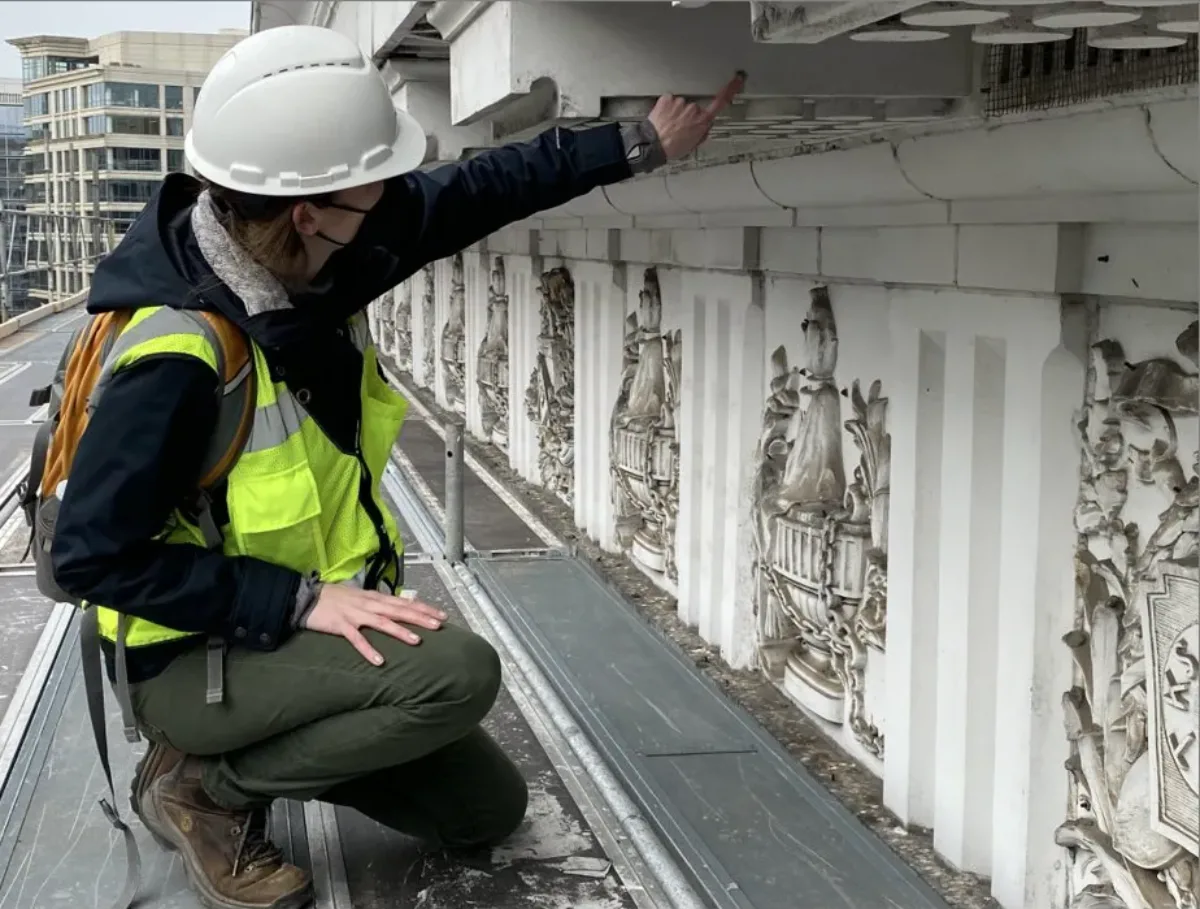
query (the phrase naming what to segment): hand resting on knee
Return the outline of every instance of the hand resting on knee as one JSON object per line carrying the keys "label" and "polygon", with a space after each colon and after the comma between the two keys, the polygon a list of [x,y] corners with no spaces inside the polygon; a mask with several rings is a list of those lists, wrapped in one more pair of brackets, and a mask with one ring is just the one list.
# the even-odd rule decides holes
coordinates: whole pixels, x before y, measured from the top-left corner
{"label": "hand resting on knee", "polygon": [[416,600],[401,598],[344,584],[327,584],[322,586],[311,609],[301,621],[301,626],[309,630],[345,637],[365,659],[376,665],[382,665],[385,659],[368,641],[360,629],[371,628],[411,645],[419,645],[421,637],[401,623],[438,631],[447,617],[443,611]]}

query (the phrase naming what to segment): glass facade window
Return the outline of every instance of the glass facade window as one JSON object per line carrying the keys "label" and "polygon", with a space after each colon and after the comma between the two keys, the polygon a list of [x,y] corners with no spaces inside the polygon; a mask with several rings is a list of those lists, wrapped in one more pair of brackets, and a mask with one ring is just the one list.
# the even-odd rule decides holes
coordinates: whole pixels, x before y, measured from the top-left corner
{"label": "glass facade window", "polygon": [[24,185],[26,170],[32,157],[42,158],[41,154],[25,156],[26,134],[23,122],[23,108],[20,95],[6,94],[0,96],[0,202],[19,205],[24,200]]}
{"label": "glass facade window", "polygon": [[160,105],[158,84],[106,82],[93,84],[86,87],[84,106],[88,108],[111,107],[146,109],[157,109]]}
{"label": "glass facade window", "polygon": [[162,169],[161,151],[156,149],[129,147],[115,147],[110,149],[111,155],[112,169],[118,171],[135,171],[161,173]]}
{"label": "glass facade window", "polygon": [[23,110],[18,96],[17,103],[12,104],[6,103],[0,105],[0,135],[24,138],[25,132],[23,122]]}
{"label": "glass facade window", "polygon": [[27,83],[39,78],[43,78],[46,74],[46,61],[45,57],[24,57],[22,60],[22,78],[23,82]]}
{"label": "glass facade window", "polygon": [[185,135],[184,126],[184,122],[183,118],[175,117],[166,117],[166,130],[165,135],[170,136],[181,137]]}
{"label": "glass facade window", "polygon": [[138,215],[125,212],[107,210],[101,209],[101,216],[112,221],[117,234],[122,235],[130,228]]}
{"label": "glass facade window", "polygon": [[101,183],[102,191],[102,200],[114,203],[144,203],[150,200],[161,183],[156,180],[110,180],[105,183]]}
{"label": "glass facade window", "polygon": [[55,103],[57,112],[62,113],[73,111],[77,109],[78,92],[76,87],[71,87],[55,91]]}
{"label": "glass facade window", "polygon": [[22,80],[26,83],[39,79],[84,68],[98,62],[98,57],[80,58],[42,55],[33,57],[23,57],[22,62]]}
{"label": "glass facade window", "polygon": [[86,135],[101,135],[109,133],[132,135],[160,135],[160,121],[158,117],[149,117],[126,115],[111,116],[99,115],[92,115],[85,118],[84,123],[84,130]]}
{"label": "glass facade window", "polygon": [[182,111],[184,106],[183,101],[183,86],[163,85],[164,101],[164,105],[167,110],[173,110]]}
{"label": "glass facade window", "polygon": [[24,98],[24,114],[26,118],[42,116],[49,114],[49,97],[48,93],[43,92],[29,95]]}
{"label": "glass facade window", "polygon": [[43,142],[50,134],[50,126],[46,123],[40,124],[33,124],[26,127],[26,132],[28,141],[33,142]]}
{"label": "glass facade window", "polygon": [[97,149],[84,149],[83,168],[88,174],[94,171],[104,171],[108,170],[108,149],[102,148]]}
{"label": "glass facade window", "polygon": [[197,86],[192,87],[193,97],[193,107],[200,96],[201,87]]}
{"label": "glass facade window", "polygon": [[184,151],[179,149],[169,149],[167,152],[167,172],[184,172],[186,165]]}

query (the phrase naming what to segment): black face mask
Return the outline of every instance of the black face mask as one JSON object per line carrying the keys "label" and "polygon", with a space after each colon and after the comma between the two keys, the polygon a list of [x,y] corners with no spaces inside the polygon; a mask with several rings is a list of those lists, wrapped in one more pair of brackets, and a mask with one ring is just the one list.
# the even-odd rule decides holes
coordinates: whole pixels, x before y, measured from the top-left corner
{"label": "black face mask", "polygon": [[[370,213],[369,210],[332,202],[328,202],[316,206],[322,208],[330,208],[366,216]],[[318,230],[315,234],[317,236],[341,250],[355,244],[358,234],[349,241],[345,242],[337,240]]]}

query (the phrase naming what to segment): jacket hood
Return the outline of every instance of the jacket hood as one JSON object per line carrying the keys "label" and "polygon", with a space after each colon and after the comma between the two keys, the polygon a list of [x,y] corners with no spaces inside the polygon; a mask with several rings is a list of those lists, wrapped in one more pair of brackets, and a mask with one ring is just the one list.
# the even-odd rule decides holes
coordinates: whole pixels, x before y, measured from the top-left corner
{"label": "jacket hood", "polygon": [[[98,263],[92,279],[87,305],[90,314],[166,305],[175,308],[217,312],[229,318],[262,347],[273,348],[312,343],[349,315],[320,290],[292,296],[288,307],[249,315],[245,303],[214,271],[202,251],[192,225],[192,210],[203,187],[199,181],[183,173],[169,174],[153,198],[140,213],[114,251]],[[325,281],[327,291],[333,282]]]}
{"label": "jacket hood", "polygon": [[168,305],[178,308],[213,309],[205,305],[198,291],[203,284],[213,283],[212,271],[207,267],[191,234],[188,214],[200,189],[199,182],[184,174],[170,174],[136,219],[115,249],[96,266],[89,291],[87,311],[95,313]]}

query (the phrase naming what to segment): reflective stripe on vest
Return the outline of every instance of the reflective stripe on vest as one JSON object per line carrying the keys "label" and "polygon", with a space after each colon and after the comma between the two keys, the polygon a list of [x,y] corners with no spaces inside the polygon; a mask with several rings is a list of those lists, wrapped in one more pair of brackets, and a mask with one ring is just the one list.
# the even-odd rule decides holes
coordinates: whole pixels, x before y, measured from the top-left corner
{"label": "reflective stripe on vest", "polygon": [[[273,383],[263,351],[251,344],[256,380],[255,414],[247,443],[226,479],[229,525],[224,537],[224,554],[257,558],[306,574],[316,572],[328,582],[350,581],[359,575],[380,546],[375,528],[359,500],[360,470],[357,458],[336,448],[284,383]],[[404,418],[408,403],[379,377],[375,351],[368,334],[356,333],[352,322],[352,336],[364,355],[359,397],[362,409],[361,450],[372,477],[371,490],[397,554],[403,553],[394,518],[379,493],[379,483]],[[125,334],[118,341],[120,368],[163,353],[193,355],[216,369],[217,353],[209,342],[165,317],[160,324],[171,327],[170,342],[144,331],[141,338],[121,348]],[[134,648],[186,637],[192,634],[133,617],[129,623],[126,646]],[[203,546],[202,533],[176,512],[161,538],[170,544]],[[99,608],[100,634],[115,641],[117,612]]]}

